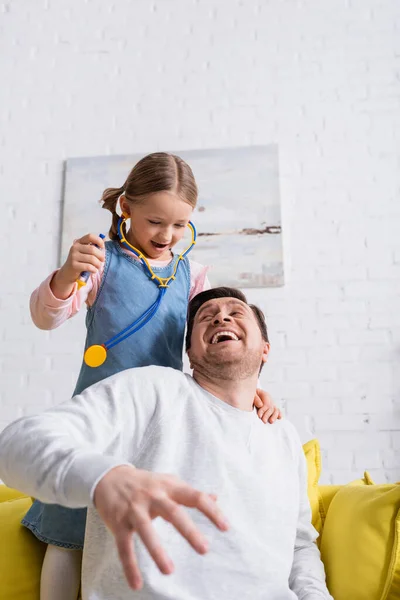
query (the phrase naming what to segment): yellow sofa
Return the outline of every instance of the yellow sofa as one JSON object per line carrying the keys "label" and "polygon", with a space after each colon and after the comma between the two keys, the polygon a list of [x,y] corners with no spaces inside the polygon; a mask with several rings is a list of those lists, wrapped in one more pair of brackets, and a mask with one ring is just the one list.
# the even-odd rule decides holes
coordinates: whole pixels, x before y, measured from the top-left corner
{"label": "yellow sofa", "polygon": [[[321,468],[320,450],[317,440],[313,440],[304,445],[308,468],[308,491],[314,525],[320,534],[318,541],[327,575],[327,583],[334,600],[400,600],[400,484],[375,485],[367,473],[359,480],[343,486],[322,486],[318,484]],[[31,498],[0,484],[0,600],[39,600],[40,572],[46,546],[37,540],[30,532],[20,525],[20,521],[32,502]]]}

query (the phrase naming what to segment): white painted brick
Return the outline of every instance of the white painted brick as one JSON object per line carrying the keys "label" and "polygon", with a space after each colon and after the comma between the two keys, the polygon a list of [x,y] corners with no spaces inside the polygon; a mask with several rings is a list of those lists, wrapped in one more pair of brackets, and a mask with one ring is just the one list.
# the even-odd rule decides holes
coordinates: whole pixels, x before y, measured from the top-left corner
{"label": "white painted brick", "polygon": [[394,326],[400,327],[400,311],[394,311],[371,315],[368,322],[368,329],[388,329]]}
{"label": "white painted brick", "polygon": [[371,397],[375,397],[378,401],[383,397],[387,397],[394,394],[396,389],[396,384],[394,375],[389,379],[378,380],[368,374],[364,379],[359,385],[359,392],[364,394],[368,393]]}
{"label": "white painted brick", "polygon": [[370,363],[371,361],[384,362],[392,363],[393,349],[391,344],[387,345],[365,346],[360,348],[359,353],[360,363]]}
{"label": "white painted brick", "polygon": [[63,398],[56,401],[55,400],[52,393],[48,390],[43,391],[41,388],[40,393],[31,392],[33,390],[29,390],[31,397],[31,402],[22,408],[22,412],[23,416],[29,416],[34,414],[38,414],[58,404],[62,401],[66,400],[68,398]]}
{"label": "white painted brick", "polygon": [[330,470],[341,469],[345,464],[350,469],[357,467],[358,469],[358,465],[355,465],[353,456],[349,452],[336,448],[331,450],[324,453],[324,466]]}
{"label": "white painted brick", "polygon": [[393,368],[391,364],[373,362],[371,363],[363,362],[363,363],[339,365],[338,368],[338,376],[340,381],[353,381],[355,382],[364,380],[372,384],[378,381],[378,384],[385,385],[393,381]]}
{"label": "white painted brick", "polygon": [[360,354],[360,350],[359,346],[342,346],[336,345],[334,346],[314,347],[306,349],[307,362],[315,365],[321,363],[336,364],[336,365],[349,362],[353,364],[358,361]]}
{"label": "white painted brick", "polygon": [[302,397],[294,399],[284,399],[286,413],[289,419],[292,419],[294,415],[308,414],[309,415],[323,415],[336,414],[340,413],[340,404],[338,400],[320,401],[316,401],[315,398],[300,398]]}
{"label": "white painted brick", "polygon": [[268,317],[266,317],[268,330],[270,335],[271,339],[273,339],[275,335],[285,334],[289,329],[297,327],[300,321],[300,317],[295,315],[286,315],[286,317],[278,315],[279,316],[274,316],[270,323]]}
{"label": "white painted brick", "polygon": [[386,450],[383,454],[383,464],[385,468],[385,469],[392,470],[400,470],[400,452]]}
{"label": "white painted brick", "polygon": [[46,374],[51,368],[51,356],[36,356],[28,355],[21,361],[17,359],[15,355],[11,353],[6,356],[2,359],[2,373],[7,374],[13,374],[17,376],[20,375],[22,366],[30,370],[41,374],[44,380]]}
{"label": "white painted brick", "polygon": [[[398,346],[400,339],[400,327],[395,326],[390,328],[390,336],[392,344],[392,345],[395,344],[398,348]],[[396,365],[398,364],[396,361]]]}
{"label": "white painted brick", "polygon": [[338,336],[339,344],[344,345],[352,345],[357,344],[361,346],[369,345],[376,346],[390,343],[390,333],[389,329],[376,329],[372,330],[364,329],[353,329],[346,331],[339,331]]}
{"label": "white painted brick", "polygon": [[13,392],[17,396],[21,390],[23,390],[26,384],[27,380],[27,374],[20,370],[19,372],[3,372],[1,376],[1,393],[2,397],[12,397]]}
{"label": "white painted brick", "polygon": [[391,396],[384,397],[382,394],[373,394],[371,391],[369,397],[365,394],[361,394],[352,398],[348,403],[342,401],[343,411],[347,413],[368,415],[373,414],[391,413],[393,410],[393,400]]}
{"label": "white painted brick", "polygon": [[287,366],[284,370],[284,380],[290,382],[303,382],[316,381],[314,382],[335,381],[337,378],[337,370],[335,366],[327,365],[318,365],[317,367],[313,365],[305,366]]}
{"label": "white painted brick", "polygon": [[372,280],[381,281],[393,280],[398,281],[400,280],[400,265],[395,264],[381,265],[374,266],[368,267],[367,271],[368,273],[368,279]]}
{"label": "white painted brick", "polygon": [[391,413],[386,413],[379,415],[371,415],[369,418],[369,423],[371,427],[375,430],[382,431],[400,431],[400,413],[394,411]]}
{"label": "white painted brick", "polygon": [[362,415],[317,415],[314,417],[315,429],[316,432],[321,431],[366,431],[368,424],[367,418]]}
{"label": "white painted brick", "polygon": [[335,302],[329,299],[323,300],[319,300],[317,304],[317,310],[319,314],[324,315],[352,315],[367,314],[367,304],[364,298],[359,299],[355,300],[348,299]]}
{"label": "white painted brick", "polygon": [[[27,388],[37,396],[40,396],[41,392],[46,392],[50,390],[53,393],[59,398],[59,402],[66,400],[71,396],[77,378],[75,373],[71,372],[68,370],[59,370],[53,369],[46,373],[36,372],[32,372],[28,374]],[[56,386],[59,381],[63,381],[63,387]]]}
{"label": "white painted brick", "polygon": [[326,382],[312,382],[312,395],[318,402],[318,399],[335,399],[342,398],[345,403],[347,398],[351,404],[351,399],[356,395],[359,389],[359,385],[358,382],[341,381],[337,380],[338,381]]}
{"label": "white painted brick", "polygon": [[330,434],[325,432],[319,436],[323,441],[326,436],[331,435],[335,443],[333,447],[337,447],[352,453],[358,452],[360,456],[363,451],[378,450],[380,451],[388,448],[388,436],[386,432],[369,431],[367,435],[364,431],[341,431]]}
{"label": "white painted brick", "polygon": [[[353,481],[357,480],[363,477],[363,473],[356,469],[357,468],[351,469],[341,468],[343,469],[339,469],[331,470],[331,475],[329,483],[335,485],[339,485],[349,483]],[[382,476],[384,479],[383,469],[382,471]]]}
{"label": "white painted brick", "polygon": [[311,389],[310,384],[303,382],[293,384],[285,381],[277,383],[271,382],[266,379],[267,374],[264,375],[264,370],[260,376],[260,381],[264,387],[272,396],[276,398],[291,399],[295,400],[300,397],[306,397],[311,394]]}
{"label": "white painted brick", "polygon": [[318,431],[318,440],[320,445],[322,457],[323,458],[324,453],[329,450],[338,446],[338,435],[336,432]]}
{"label": "white painted brick", "polygon": [[272,344],[274,349],[283,349],[285,348],[287,344],[286,337],[286,333],[282,331],[275,331],[270,339],[271,343]]}
{"label": "white painted brick", "polygon": [[[320,282],[330,282],[335,281],[339,282],[354,281],[362,281],[367,279],[370,271],[366,267],[350,265],[351,266],[341,265],[339,266],[331,266],[328,270],[326,266],[318,267],[315,271],[316,279]],[[369,278],[372,279],[371,275]]]}
{"label": "white painted brick", "polygon": [[314,300],[325,299],[330,299],[334,298],[339,300],[343,295],[341,288],[338,283],[332,282],[328,284],[321,282],[315,282],[303,286],[301,285],[293,291],[293,298],[296,299],[303,300],[308,297],[310,297]]}
{"label": "white painted brick", "polygon": [[3,421],[8,424],[13,421],[23,416],[23,407],[22,402],[18,405],[7,402],[2,401],[1,409],[2,417]]}
{"label": "white painted brick", "polygon": [[381,469],[384,465],[387,469],[392,467],[388,464],[384,464],[383,458],[380,452],[374,449],[368,450],[362,449],[364,450],[355,451],[354,454],[355,458],[354,463],[355,467],[360,469],[360,471],[376,469]]}
{"label": "white painted brick", "polygon": [[399,484],[400,482],[400,468],[398,467],[395,469],[385,469],[384,474],[385,479],[387,483],[395,483]]}
{"label": "white painted brick", "polygon": [[333,331],[325,330],[311,330],[296,328],[292,328],[287,334],[287,339],[286,343],[288,348],[308,348],[323,345],[332,345],[335,341],[335,334]]}
{"label": "white painted brick", "polygon": [[[266,302],[265,300],[267,321],[268,321],[268,314],[274,315],[270,325],[274,325],[276,318],[281,317],[288,317],[290,314],[291,319],[302,319],[306,316],[312,316],[316,314],[317,310],[317,302],[311,298],[304,300],[299,300],[297,299],[294,307],[292,298],[290,296],[286,295],[278,299],[271,298],[269,290],[268,295]],[[264,289],[262,295],[258,293],[258,298],[254,302],[259,304],[263,302],[263,297],[266,292]]]}
{"label": "white painted brick", "polygon": [[308,246],[304,245],[304,239],[300,239],[297,247],[293,244],[293,249],[297,260],[301,260],[303,264],[315,265],[316,261],[320,264],[324,265],[327,270],[332,266],[340,266],[342,260],[340,252],[331,249],[327,250],[322,249],[316,258],[315,250],[316,244],[309,243],[311,244]]}
{"label": "white painted brick", "polygon": [[268,379],[268,384],[272,384],[282,382],[284,379],[284,370],[280,366],[276,366],[269,360],[267,365],[263,366],[263,371]]}
{"label": "white painted brick", "polygon": [[377,282],[369,281],[363,282],[348,282],[343,285],[343,291],[345,296],[349,298],[370,298],[378,297],[380,298],[389,297],[393,294],[398,294],[400,287],[398,281],[391,282],[386,280]]}
{"label": "white painted brick", "polygon": [[275,365],[297,365],[295,366],[303,365],[309,362],[306,352],[291,348],[276,348],[273,342],[273,335],[271,338],[272,343],[269,362],[274,366],[270,367],[274,369]]}
{"label": "white painted brick", "polygon": [[399,451],[400,451],[400,434],[397,432],[393,432],[392,435],[392,445],[394,450]]}
{"label": "white painted brick", "polygon": [[357,314],[343,314],[317,315],[307,317],[307,320],[303,319],[301,321],[301,325],[303,329],[312,328],[312,321],[320,330],[331,331],[335,331],[352,328],[358,329],[361,328],[367,328],[369,321],[367,314],[363,313]]}

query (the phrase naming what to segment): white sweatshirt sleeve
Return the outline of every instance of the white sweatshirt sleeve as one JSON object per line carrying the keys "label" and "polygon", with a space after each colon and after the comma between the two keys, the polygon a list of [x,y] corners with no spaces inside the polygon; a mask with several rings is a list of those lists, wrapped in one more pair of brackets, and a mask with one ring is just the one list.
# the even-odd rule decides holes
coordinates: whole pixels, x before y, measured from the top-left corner
{"label": "white sweatshirt sleeve", "polygon": [[300,491],[300,503],[297,530],[295,544],[293,563],[289,581],[290,588],[297,596],[298,600],[333,600],[326,586],[324,566],[320,558],[320,554],[317,546],[315,542],[318,536],[318,534],[311,522],[311,511],[307,491],[307,465],[300,441],[301,440],[297,439],[298,443]]}
{"label": "white sweatshirt sleeve", "polygon": [[143,369],[131,369],[95,384],[70,400],[39,415],[19,419],[7,427],[0,436],[0,478],[8,485],[48,503],[56,503],[72,508],[91,506],[94,489],[100,479],[111,469],[122,464],[131,464],[141,445],[157,407],[157,394],[149,376],[142,372],[158,367],[148,367]]}

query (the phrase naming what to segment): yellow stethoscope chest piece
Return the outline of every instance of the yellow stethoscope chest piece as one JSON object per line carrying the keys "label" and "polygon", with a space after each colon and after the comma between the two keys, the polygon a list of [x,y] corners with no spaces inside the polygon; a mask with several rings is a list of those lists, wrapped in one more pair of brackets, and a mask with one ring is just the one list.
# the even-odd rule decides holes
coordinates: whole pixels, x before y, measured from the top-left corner
{"label": "yellow stethoscope chest piece", "polygon": [[98,367],[102,365],[105,361],[107,356],[107,351],[105,347],[101,345],[92,345],[85,351],[84,358],[85,363],[90,367]]}

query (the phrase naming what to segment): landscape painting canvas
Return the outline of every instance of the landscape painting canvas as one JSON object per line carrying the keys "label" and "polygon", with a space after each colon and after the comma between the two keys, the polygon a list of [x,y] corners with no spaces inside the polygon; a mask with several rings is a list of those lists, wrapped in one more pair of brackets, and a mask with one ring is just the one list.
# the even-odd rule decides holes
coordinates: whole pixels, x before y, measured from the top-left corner
{"label": "landscape painting canvas", "polygon": [[[279,286],[284,284],[284,277],[279,184],[278,153],[277,145],[173,152],[188,162],[192,169],[199,189],[199,199],[192,218],[198,233],[196,246],[190,254],[190,258],[210,267],[209,278],[213,286],[223,285],[244,288]],[[73,240],[88,232],[107,233],[111,222],[111,214],[100,207],[99,201],[104,188],[122,186],[130,170],[143,154],[134,155],[75,158],[66,160],[61,253],[61,263],[65,260]],[[189,229],[183,243],[175,251],[181,250],[190,243]]]}

